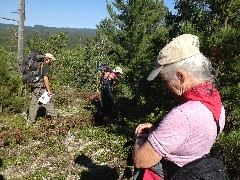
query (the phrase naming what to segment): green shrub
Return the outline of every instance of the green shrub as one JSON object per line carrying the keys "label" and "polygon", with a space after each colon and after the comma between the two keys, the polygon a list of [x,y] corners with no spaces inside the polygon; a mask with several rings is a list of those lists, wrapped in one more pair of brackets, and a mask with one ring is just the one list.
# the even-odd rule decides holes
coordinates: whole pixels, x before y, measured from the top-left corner
{"label": "green shrub", "polygon": [[15,57],[9,53],[8,53],[2,49],[0,49],[0,60],[1,58],[0,65],[0,104],[3,109],[3,111],[7,111],[18,112],[22,111],[24,106],[23,105],[25,98],[20,96],[22,88],[22,84],[20,76],[13,70],[15,69],[11,69],[11,65],[12,61]]}

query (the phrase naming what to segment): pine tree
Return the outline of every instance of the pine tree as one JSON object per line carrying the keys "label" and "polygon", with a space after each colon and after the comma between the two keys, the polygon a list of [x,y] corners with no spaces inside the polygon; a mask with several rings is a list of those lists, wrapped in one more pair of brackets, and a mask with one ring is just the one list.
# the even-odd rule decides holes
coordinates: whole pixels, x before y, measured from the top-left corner
{"label": "pine tree", "polygon": [[143,78],[145,79],[150,70],[154,65],[154,60],[156,57],[160,48],[165,44],[168,39],[166,36],[167,32],[164,21],[167,10],[162,1],[144,0],[130,0],[126,1],[122,0],[116,0],[111,4],[107,3],[107,7],[110,18],[103,21],[98,28],[98,32],[107,39],[108,44],[111,46],[111,51],[108,52],[108,56],[111,57],[111,60],[118,64],[122,64],[124,67],[128,67],[127,73],[125,78],[129,81],[133,89],[137,89],[139,85]]}

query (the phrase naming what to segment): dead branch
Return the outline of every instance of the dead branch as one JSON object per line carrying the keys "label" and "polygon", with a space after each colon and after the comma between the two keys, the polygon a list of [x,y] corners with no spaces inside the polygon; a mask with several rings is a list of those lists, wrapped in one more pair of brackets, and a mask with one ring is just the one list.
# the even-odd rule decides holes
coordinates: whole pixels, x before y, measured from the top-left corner
{"label": "dead branch", "polygon": [[20,22],[17,20],[8,18],[2,17],[0,17],[2,19],[13,21]]}

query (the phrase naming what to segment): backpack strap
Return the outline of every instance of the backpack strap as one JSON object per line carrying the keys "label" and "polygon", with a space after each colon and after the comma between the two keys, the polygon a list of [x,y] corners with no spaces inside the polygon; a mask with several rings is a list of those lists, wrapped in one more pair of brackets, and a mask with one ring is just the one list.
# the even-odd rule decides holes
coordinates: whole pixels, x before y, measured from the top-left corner
{"label": "backpack strap", "polygon": [[28,69],[30,69],[33,63],[33,59],[31,57],[28,64]]}
{"label": "backpack strap", "polygon": [[219,121],[215,121],[217,126],[217,134],[216,139],[220,133],[220,128]]}
{"label": "backpack strap", "polygon": [[43,70],[43,63],[40,63],[40,72],[42,77],[43,72],[42,68]]}
{"label": "backpack strap", "polygon": [[42,76],[43,74],[43,63],[41,63],[39,64],[38,73],[38,81],[36,86],[39,87],[43,87],[46,85],[44,85]]}

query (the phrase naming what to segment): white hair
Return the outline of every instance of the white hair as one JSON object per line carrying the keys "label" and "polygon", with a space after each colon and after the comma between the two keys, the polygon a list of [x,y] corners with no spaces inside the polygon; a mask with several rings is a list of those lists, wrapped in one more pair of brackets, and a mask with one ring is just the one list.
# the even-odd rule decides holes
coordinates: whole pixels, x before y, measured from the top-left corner
{"label": "white hair", "polygon": [[213,69],[211,63],[204,55],[200,54],[193,56],[183,60],[176,63],[171,64],[164,66],[160,72],[161,75],[167,78],[174,79],[176,79],[177,78],[176,73],[178,70],[183,70],[188,72],[194,78],[203,81],[214,82],[214,76],[212,75],[212,71]]}

